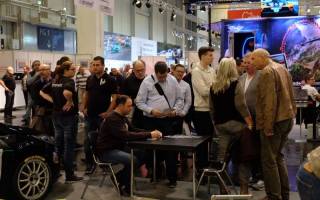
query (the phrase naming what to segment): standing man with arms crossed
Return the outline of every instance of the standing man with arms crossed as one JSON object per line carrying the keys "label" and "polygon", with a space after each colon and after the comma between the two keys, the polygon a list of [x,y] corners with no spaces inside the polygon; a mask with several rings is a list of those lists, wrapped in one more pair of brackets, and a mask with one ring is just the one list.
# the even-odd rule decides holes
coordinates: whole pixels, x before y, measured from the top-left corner
{"label": "standing man with arms crossed", "polygon": [[290,190],[287,169],[282,150],[286,143],[290,132],[293,126],[293,119],[296,113],[296,107],[293,96],[292,81],[290,74],[282,65],[274,62],[269,58],[270,54],[265,49],[256,49],[251,56],[252,63],[257,69],[261,71],[257,86],[256,122],[256,129],[260,131],[261,149],[261,158],[266,192],[267,196],[263,200],[289,200],[289,194]]}
{"label": "standing man with arms crossed", "polygon": [[[146,63],[142,60],[137,60],[133,62],[133,73],[130,74],[125,80],[122,88],[121,89],[121,93],[129,96],[132,100],[133,101],[135,100],[139,90],[141,84],[145,77],[146,67]],[[143,128],[143,114],[141,110],[134,105],[133,108],[132,120],[131,121],[132,125],[137,128]]]}
{"label": "standing man with arms crossed", "polygon": [[[92,68],[92,75],[88,77],[86,85],[86,92],[84,93],[82,102],[81,107],[81,111],[85,114],[86,132],[88,133],[91,131],[95,131],[99,129],[101,123],[106,116],[114,109],[115,105],[115,101],[117,93],[117,85],[115,81],[111,76],[104,72],[104,58],[99,56],[98,56],[93,59]],[[87,166],[85,174],[90,174],[94,171],[95,167],[92,153],[90,149],[88,140],[86,137],[84,146],[86,158],[86,164]]]}

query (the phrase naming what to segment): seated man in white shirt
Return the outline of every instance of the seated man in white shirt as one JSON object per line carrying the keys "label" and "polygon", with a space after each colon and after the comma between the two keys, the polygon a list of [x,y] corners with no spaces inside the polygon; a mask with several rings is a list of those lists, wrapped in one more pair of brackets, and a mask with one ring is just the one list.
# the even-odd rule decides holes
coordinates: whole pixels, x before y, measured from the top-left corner
{"label": "seated man in white shirt", "polygon": [[317,107],[319,106],[320,96],[320,95],[317,90],[313,85],[315,84],[315,79],[314,74],[307,74],[305,77],[305,85],[301,88],[308,91],[307,92],[308,96],[310,96],[313,101],[316,101],[316,105]]}

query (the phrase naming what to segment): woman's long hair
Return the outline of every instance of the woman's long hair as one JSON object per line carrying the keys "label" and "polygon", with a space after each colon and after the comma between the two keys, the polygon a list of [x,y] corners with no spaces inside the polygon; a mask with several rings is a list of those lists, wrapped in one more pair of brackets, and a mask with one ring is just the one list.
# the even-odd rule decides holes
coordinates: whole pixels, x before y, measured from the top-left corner
{"label": "woman's long hair", "polygon": [[57,67],[56,68],[54,72],[55,76],[53,82],[54,83],[60,83],[62,78],[65,71],[65,70],[69,70],[71,67],[73,63],[70,61],[66,61],[62,63],[61,66]]}
{"label": "woman's long hair", "polygon": [[228,89],[231,83],[232,82],[238,79],[239,76],[237,70],[236,65],[236,61],[233,59],[235,58],[224,58],[220,61],[219,66],[217,73],[216,79],[213,83],[212,85],[212,89],[215,95],[216,94],[220,92],[224,92],[227,88]]}

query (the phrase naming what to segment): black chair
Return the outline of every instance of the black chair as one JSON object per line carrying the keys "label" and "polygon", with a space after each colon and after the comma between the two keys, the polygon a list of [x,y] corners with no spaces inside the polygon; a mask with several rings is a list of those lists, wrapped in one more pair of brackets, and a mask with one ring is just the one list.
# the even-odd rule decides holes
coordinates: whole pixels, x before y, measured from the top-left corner
{"label": "black chair", "polygon": [[307,107],[303,108],[302,109],[302,121],[304,122],[305,126],[305,128],[308,128],[308,124],[312,124],[313,134],[313,139],[315,140],[317,137],[317,129],[316,131],[317,125],[319,114],[319,108],[316,107],[316,101],[314,101],[309,95],[308,97],[308,103]]}
{"label": "black chair", "polygon": [[[93,131],[88,133],[88,139],[91,151],[93,152],[93,158],[96,165],[101,168],[103,172],[102,174],[102,178],[100,183],[99,185],[101,188],[103,184],[106,178],[106,177],[111,175],[113,180],[111,180],[116,188],[117,193],[119,194],[119,198],[121,199],[121,195],[118,182],[114,172],[113,165],[116,163],[102,162],[101,162],[94,152],[95,152],[96,141],[97,139],[98,133],[97,131]],[[90,181],[93,174],[95,174],[97,170],[97,168],[95,168],[92,174],[89,175],[89,179],[87,181],[84,189],[81,196],[81,198],[82,200],[86,192]]]}

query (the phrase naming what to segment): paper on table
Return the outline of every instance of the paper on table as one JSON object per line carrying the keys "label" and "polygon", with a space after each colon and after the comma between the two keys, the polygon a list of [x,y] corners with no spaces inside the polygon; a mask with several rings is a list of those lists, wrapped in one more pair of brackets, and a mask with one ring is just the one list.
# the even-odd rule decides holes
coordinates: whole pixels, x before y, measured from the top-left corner
{"label": "paper on table", "polygon": [[201,138],[201,136],[196,136],[182,135],[171,135],[167,136],[163,136],[166,138],[176,138],[180,139],[187,138],[193,138],[194,139]]}

